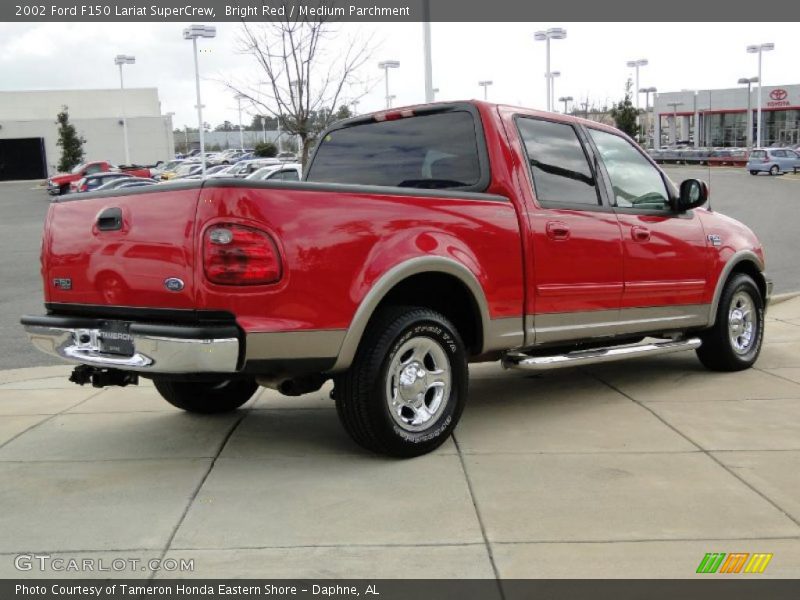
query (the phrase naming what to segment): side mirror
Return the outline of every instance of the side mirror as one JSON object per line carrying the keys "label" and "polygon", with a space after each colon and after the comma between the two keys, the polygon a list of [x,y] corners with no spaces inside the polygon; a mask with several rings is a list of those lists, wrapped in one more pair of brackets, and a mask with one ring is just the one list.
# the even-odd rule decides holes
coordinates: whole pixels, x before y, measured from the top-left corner
{"label": "side mirror", "polygon": [[708,199],[709,193],[707,184],[701,180],[693,179],[687,179],[682,182],[680,186],[679,197],[677,201],[677,210],[682,212],[704,205]]}

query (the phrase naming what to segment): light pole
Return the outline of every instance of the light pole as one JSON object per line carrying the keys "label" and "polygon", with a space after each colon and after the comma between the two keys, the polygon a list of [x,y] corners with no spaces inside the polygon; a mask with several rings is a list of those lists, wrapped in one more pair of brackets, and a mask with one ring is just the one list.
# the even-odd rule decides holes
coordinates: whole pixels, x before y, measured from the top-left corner
{"label": "light pole", "polygon": [[550,50],[550,43],[551,39],[565,39],[567,34],[566,30],[562,28],[550,28],[550,29],[534,32],[534,39],[537,41],[546,41],[546,74],[545,74],[547,89],[547,109],[549,112],[552,108],[551,103],[552,96],[551,91]]}
{"label": "light pole", "polygon": [[354,99],[350,103],[352,107],[352,114],[353,116],[357,116],[358,112],[358,106],[360,102],[358,99]]}
{"label": "light pole", "polygon": [[683,105],[683,102],[672,102],[666,104],[672,107],[673,111],[673,118],[670,132],[673,144],[677,144],[677,107]]}
{"label": "light pole", "polygon": [[390,96],[389,87],[389,69],[396,68],[400,68],[400,62],[395,60],[386,60],[388,61],[383,61],[378,64],[379,69],[384,70],[385,88],[386,107],[387,109],[391,108],[391,100],[395,96]]}
{"label": "light pole", "polygon": [[564,109],[563,113],[567,115],[568,106],[568,102],[572,101],[574,100],[572,96],[561,96],[563,97],[559,97],[558,101],[564,103]]}
{"label": "light pole", "polygon": [[636,97],[635,106],[638,113],[639,105],[639,71],[641,67],[648,65],[648,59],[637,59],[639,60],[627,61],[626,65],[629,67],[635,68],[635,89],[637,90]]}
{"label": "light pole", "polygon": [[478,82],[478,85],[483,88],[484,92],[484,100],[487,101],[488,99],[488,87],[492,85],[493,85],[493,81],[489,80],[483,80]]}
{"label": "light pole", "polygon": [[640,88],[638,89],[638,93],[646,93],[646,105],[645,112],[648,116],[648,120],[647,131],[651,129],[652,124],[652,120],[649,114],[650,110],[649,98],[651,93],[655,94],[658,88],[650,86],[652,87]]}
{"label": "light pole", "polygon": [[115,64],[119,66],[120,85],[122,100],[122,118],[123,134],[124,148],[125,164],[130,166],[130,158],[126,112],[123,73],[123,64],[135,64],[135,57],[131,55],[117,55],[115,58]]}
{"label": "light pole", "polygon": [[434,98],[432,71],[431,42],[430,0],[422,0],[423,41],[424,61],[425,89],[425,103],[433,102]]}
{"label": "light pole", "polygon": [[243,129],[242,120],[242,114],[241,101],[248,97],[242,94],[238,94],[234,97],[237,101],[238,109],[238,115],[240,139],[240,150],[244,151]]}
{"label": "light pole", "polygon": [[749,53],[758,54],[757,99],[757,122],[756,126],[757,134],[757,142],[756,147],[761,147],[762,139],[761,131],[762,127],[762,101],[761,97],[762,77],[762,52],[774,50],[774,43],[763,43],[761,44],[747,46],[747,52]]}
{"label": "light pole", "polygon": [[396,99],[396,95],[391,95],[387,96],[387,108],[391,108],[392,106],[392,102]]}
{"label": "light pole", "polygon": [[[167,112],[164,116],[165,120],[167,139],[166,138],[167,146],[166,150],[168,160],[174,159],[174,144],[173,133],[172,118],[175,114],[175,112]],[[173,141],[172,145],[170,142],[171,138]]]}
{"label": "light pole", "polygon": [[556,111],[555,102],[555,79],[561,76],[560,71],[552,71],[550,74],[550,95],[551,93],[550,104],[551,110],[555,112]]}
{"label": "light pole", "polygon": [[747,130],[746,139],[747,147],[752,148],[752,103],[751,84],[759,81],[759,77],[751,77],[749,78],[741,78],[738,80],[738,84],[747,85],[747,118],[746,123]]}
{"label": "light pole", "polygon": [[202,177],[205,178],[206,172],[206,164],[204,134],[204,125],[202,115],[202,107],[200,89],[200,81],[198,60],[197,43],[197,38],[213,38],[217,35],[215,26],[195,25],[191,26],[183,30],[183,37],[188,40],[192,40],[193,48],[195,73],[197,110],[198,114],[198,123],[201,163],[201,169]]}
{"label": "light pole", "polygon": [[435,98],[436,96],[439,92],[440,91],[438,87],[434,87],[432,90],[432,101],[435,101]]}

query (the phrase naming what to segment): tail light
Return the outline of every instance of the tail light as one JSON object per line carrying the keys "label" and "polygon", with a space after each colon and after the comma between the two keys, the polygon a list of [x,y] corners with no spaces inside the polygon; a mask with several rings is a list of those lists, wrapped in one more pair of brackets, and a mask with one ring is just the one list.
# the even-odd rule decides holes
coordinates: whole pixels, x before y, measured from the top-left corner
{"label": "tail light", "polygon": [[277,282],[281,277],[281,264],[277,246],[268,233],[257,229],[236,224],[225,224],[213,225],[205,231],[203,243],[203,257],[205,274],[208,280],[214,283],[228,285],[257,285]]}
{"label": "tail light", "polygon": [[766,156],[762,159],[762,163],[767,163],[769,162],[769,158],[770,157]]}

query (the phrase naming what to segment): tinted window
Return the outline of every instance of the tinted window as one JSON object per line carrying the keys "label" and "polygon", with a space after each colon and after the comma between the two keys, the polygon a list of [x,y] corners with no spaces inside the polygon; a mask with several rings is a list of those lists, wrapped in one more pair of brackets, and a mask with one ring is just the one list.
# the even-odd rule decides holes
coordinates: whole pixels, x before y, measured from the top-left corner
{"label": "tinted window", "polygon": [[640,208],[650,210],[667,210],[671,208],[665,184],[659,172],[631,142],[617,135],[589,128],[590,134],[596,145],[608,173],[612,187],[616,205],[625,208]]}
{"label": "tinted window", "polygon": [[267,177],[267,179],[271,179],[287,181],[298,181],[299,177],[297,171],[293,170],[283,170],[275,173]]}
{"label": "tinted window", "polygon": [[599,204],[595,178],[589,165],[587,157],[574,129],[571,125],[527,118],[519,118],[518,125],[530,166],[537,199],[542,204],[559,203],[595,205]]}
{"label": "tinted window", "polygon": [[751,158],[757,158],[762,159],[766,157],[766,152],[763,150],[756,150],[750,153]]}
{"label": "tinted window", "polygon": [[381,122],[369,122],[332,131],[321,141],[307,176],[307,181],[426,188],[457,188],[477,185],[481,178],[475,123],[471,114],[465,111],[454,111]]}

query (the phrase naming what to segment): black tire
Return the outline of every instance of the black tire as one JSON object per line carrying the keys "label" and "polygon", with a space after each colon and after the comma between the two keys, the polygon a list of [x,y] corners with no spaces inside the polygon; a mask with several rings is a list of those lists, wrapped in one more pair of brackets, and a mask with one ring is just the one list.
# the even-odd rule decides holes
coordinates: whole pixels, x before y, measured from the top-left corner
{"label": "black tire", "polygon": [[255,381],[250,379],[240,379],[217,381],[181,381],[164,378],[158,378],[153,380],[156,389],[165,400],[176,407],[192,413],[211,414],[229,412],[238,408],[248,401],[253,395],[258,387]]}
{"label": "black tire", "polygon": [[770,168],[769,173],[771,176],[775,176],[778,175],[779,171],[779,169],[778,165],[774,165]]}
{"label": "black tire", "polygon": [[[714,326],[701,334],[702,346],[695,351],[703,365],[712,370],[719,371],[739,371],[749,368],[756,362],[761,350],[764,331],[764,300],[756,284],[750,276],[742,273],[736,273],[728,280],[721,295]],[[732,313],[741,298],[749,299],[751,308],[749,321],[753,326],[748,336],[743,329],[741,335],[734,341],[735,333],[731,327],[732,322],[742,323],[742,327],[746,328],[745,320]]]}
{"label": "black tire", "polygon": [[68,194],[70,189],[70,185],[68,184],[64,184],[59,187],[59,195],[63,195]]}
{"label": "black tire", "polygon": [[750,170],[750,174],[754,176],[758,175],[758,171],[754,170]]}
{"label": "black tire", "polygon": [[[335,397],[337,412],[344,427],[356,443],[369,450],[391,456],[407,458],[429,453],[446,441],[456,427],[466,402],[468,387],[467,354],[461,338],[454,326],[440,313],[420,307],[391,307],[376,314],[367,328],[350,369],[335,378]],[[430,381],[449,369],[449,383],[438,387]],[[402,392],[399,375],[413,372],[414,381],[407,383]],[[414,400],[404,403],[403,394],[414,395]],[[390,409],[390,394],[399,402]]]}

